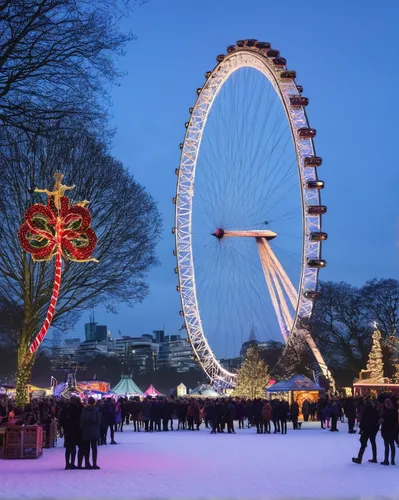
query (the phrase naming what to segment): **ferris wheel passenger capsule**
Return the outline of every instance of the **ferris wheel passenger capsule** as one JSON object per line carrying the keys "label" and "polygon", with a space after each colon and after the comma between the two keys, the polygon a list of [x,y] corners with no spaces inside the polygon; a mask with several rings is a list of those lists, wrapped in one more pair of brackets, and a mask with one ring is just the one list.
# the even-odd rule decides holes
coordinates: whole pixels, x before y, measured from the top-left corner
{"label": "ferris wheel passenger capsule", "polygon": [[255,39],[249,39],[245,40],[245,46],[250,47],[254,47],[257,42],[257,40]]}
{"label": "ferris wheel passenger capsule", "polygon": [[270,49],[269,51],[268,49],[266,56],[267,54],[267,57],[271,58],[278,57],[280,55],[280,51],[275,49]]}
{"label": "ferris wheel passenger capsule", "polygon": [[307,181],[306,185],[307,189],[324,189],[324,181],[320,180],[310,180],[312,181]]}
{"label": "ferris wheel passenger capsule", "polygon": [[224,60],[226,56],[223,54],[221,54],[217,56],[216,59],[218,63],[224,62],[222,61]]}
{"label": "ferris wheel passenger capsule", "polygon": [[322,205],[310,205],[307,207],[307,211],[308,215],[323,215],[327,213],[327,207]]}
{"label": "ferris wheel passenger capsule", "polygon": [[312,128],[299,128],[298,130],[297,128],[298,137],[301,139],[311,139],[315,137],[316,135],[316,129]]}
{"label": "ferris wheel passenger capsule", "polygon": [[303,296],[307,299],[308,299],[312,300],[317,298],[320,294],[320,292],[313,290],[303,291]]}
{"label": "ferris wheel passenger capsule", "polygon": [[293,96],[291,97],[290,98],[290,102],[291,106],[295,108],[300,107],[306,107],[309,103],[309,99],[305,97],[299,96]]}
{"label": "ferris wheel passenger capsule", "polygon": [[325,232],[311,232],[309,236],[310,241],[315,242],[324,241],[328,239],[328,234]]}
{"label": "ferris wheel passenger capsule", "polygon": [[280,74],[280,78],[283,80],[292,80],[296,78],[296,71],[292,70],[285,70],[287,71],[282,71]]}
{"label": "ferris wheel passenger capsule", "polygon": [[227,47],[227,53],[229,54],[235,51],[236,50],[236,46],[235,45],[231,45]]}
{"label": "ferris wheel passenger capsule", "polygon": [[239,40],[236,42],[236,46],[240,48],[244,47],[245,43],[245,41],[243,40]]}
{"label": "ferris wheel passenger capsule", "polygon": [[271,44],[267,42],[263,42],[260,41],[256,42],[255,47],[261,50],[268,49],[270,49],[271,45]]}
{"label": "ferris wheel passenger capsule", "polygon": [[322,158],[320,157],[312,156],[310,157],[305,157],[304,160],[304,166],[307,167],[318,167],[322,165]]}
{"label": "ferris wheel passenger capsule", "polygon": [[212,73],[211,71],[207,71],[205,74],[205,78],[208,79],[209,79]]}
{"label": "ferris wheel passenger capsule", "polygon": [[275,66],[281,67],[286,65],[287,61],[285,58],[281,57],[277,57],[273,59],[273,62]]}
{"label": "ferris wheel passenger capsule", "polygon": [[326,261],[322,259],[308,259],[307,264],[308,267],[311,268],[317,268],[317,269],[326,267]]}
{"label": "ferris wheel passenger capsule", "polygon": [[200,95],[202,91],[202,88],[197,88],[197,92],[196,90],[197,95]]}

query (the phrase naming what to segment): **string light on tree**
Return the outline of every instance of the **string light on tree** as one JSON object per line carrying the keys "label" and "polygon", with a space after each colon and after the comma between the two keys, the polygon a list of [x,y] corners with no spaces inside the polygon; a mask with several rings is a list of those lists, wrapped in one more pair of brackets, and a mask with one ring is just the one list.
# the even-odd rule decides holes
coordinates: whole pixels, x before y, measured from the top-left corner
{"label": "string light on tree", "polygon": [[63,260],[70,260],[78,262],[98,262],[91,256],[98,241],[95,232],[90,228],[91,218],[89,210],[85,207],[89,202],[85,201],[71,205],[65,192],[74,189],[76,186],[67,186],[62,184],[63,174],[57,171],[54,175],[55,183],[52,191],[36,188],[34,192],[47,194],[47,205],[35,204],[26,210],[24,221],[18,232],[18,239],[24,251],[30,255],[34,261],[49,261],[55,256],[55,272],[52,296],[44,322],[39,332],[30,345],[18,374],[17,379],[17,404],[22,404],[27,400],[26,386],[31,369],[34,354],[44,339],[53,319],[60,290]]}
{"label": "string light on tree", "polygon": [[265,390],[270,379],[268,367],[261,357],[260,349],[255,345],[248,348],[243,362],[237,373],[236,384],[234,391],[234,396],[241,397],[246,397],[251,399],[256,398],[265,398]]}
{"label": "string light on tree", "polygon": [[374,331],[372,337],[373,341],[367,364],[367,370],[371,372],[371,379],[376,382],[383,382],[384,378],[384,370],[383,355],[381,347],[381,333],[376,322],[375,321],[374,325]]}

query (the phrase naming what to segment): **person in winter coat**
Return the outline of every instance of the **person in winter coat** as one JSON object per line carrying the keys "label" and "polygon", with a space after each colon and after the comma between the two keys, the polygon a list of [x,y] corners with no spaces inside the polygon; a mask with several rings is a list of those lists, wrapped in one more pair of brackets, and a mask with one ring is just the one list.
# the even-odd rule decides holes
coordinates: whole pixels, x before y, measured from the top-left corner
{"label": "person in winter coat", "polygon": [[270,422],[272,417],[272,408],[269,402],[267,401],[266,401],[262,409],[263,427],[264,425],[265,433],[266,433],[270,434],[271,430],[271,426]]}
{"label": "person in winter coat", "polygon": [[236,408],[234,404],[232,399],[229,399],[227,403],[226,410],[227,408],[226,415],[226,419],[228,431],[228,433],[232,433],[235,434],[234,424],[234,420],[236,417]]}
{"label": "person in winter coat", "polygon": [[385,451],[384,461],[380,463],[383,465],[389,465],[389,451],[391,451],[391,465],[395,465],[395,441],[397,430],[398,421],[397,412],[394,408],[391,399],[385,399],[381,414],[381,435],[384,441]]}
{"label": "person in winter coat", "polygon": [[305,422],[308,422],[309,417],[311,409],[310,408],[310,404],[308,400],[306,398],[302,405],[302,412],[304,419]]}
{"label": "person in winter coat", "polygon": [[359,424],[361,436],[360,439],[361,446],[357,457],[353,457],[352,460],[354,463],[361,464],[363,455],[367,445],[369,439],[372,447],[372,459],[368,461],[372,463],[377,463],[377,454],[376,437],[379,427],[379,415],[377,409],[369,397],[367,398],[362,411]]}
{"label": "person in winter coat", "polygon": [[236,417],[238,421],[239,425],[239,429],[244,429],[245,412],[245,408],[243,403],[242,401],[238,401],[236,405]]}
{"label": "person in winter coat", "polygon": [[[291,405],[290,409],[292,424],[293,422],[293,429],[296,430],[298,429],[298,425],[299,409],[299,405],[295,400]],[[310,414],[306,415],[309,416],[309,415]]]}
{"label": "person in winter coat", "polygon": [[280,402],[278,399],[274,399],[271,404],[272,408],[272,419],[274,426],[274,434],[279,433],[280,431]]}
{"label": "person in winter coat", "polygon": [[194,431],[194,427],[195,411],[195,402],[193,401],[191,401],[187,410],[187,416],[188,430],[190,430]]}
{"label": "person in winter coat", "polygon": [[327,402],[324,398],[320,398],[317,405],[317,417],[321,424],[321,428],[323,429],[325,428],[324,425],[325,422],[324,417],[325,408],[327,404]]}
{"label": "person in winter coat", "polygon": [[133,401],[129,402],[129,411],[131,415],[131,417],[133,421],[134,431],[136,432],[140,432],[140,425],[139,416],[142,411],[143,406],[139,398],[135,398]]}
{"label": "person in winter coat", "polygon": [[119,398],[115,405],[115,411],[114,426],[114,430],[115,432],[120,430],[122,421],[122,415],[121,402],[121,398]]}
{"label": "person in winter coat", "polygon": [[256,425],[256,434],[262,434],[263,432],[262,413],[263,403],[261,399],[259,398],[255,398],[252,404],[252,411],[254,424]]}
{"label": "person in winter coat", "polygon": [[331,415],[332,423],[330,431],[333,432],[338,432],[337,424],[342,412],[340,403],[337,398],[334,398],[334,400],[331,407]]}
{"label": "person in winter coat", "polygon": [[354,398],[351,396],[345,400],[344,407],[344,409],[345,415],[348,420],[348,432],[351,434],[356,434],[356,431],[354,430],[356,418],[356,406]]}
{"label": "person in winter coat", "polygon": [[103,432],[102,439],[103,444],[106,445],[107,434],[108,428],[110,429],[111,443],[113,445],[117,444],[114,439],[115,414],[115,404],[111,398],[105,398],[103,406],[103,415],[104,421],[102,425]]}
{"label": "person in winter coat", "polygon": [[[100,427],[101,423],[99,410],[95,405],[95,400],[91,396],[88,400],[88,406],[85,406],[82,410],[80,420],[80,427],[82,434],[82,438],[84,451],[85,465],[85,469],[97,469],[101,468],[97,464],[97,442],[100,438]],[[92,452],[92,464],[91,466],[89,460],[90,456],[90,447]]]}
{"label": "person in winter coat", "polygon": [[59,424],[62,430],[64,436],[65,458],[65,469],[76,469],[75,463],[76,453],[76,447],[78,446],[82,448],[80,425],[80,420],[82,408],[79,399],[75,396],[71,396],[68,404],[60,411]]}
{"label": "person in winter coat", "polygon": [[215,434],[217,433],[218,421],[218,410],[216,405],[214,401],[209,401],[207,405],[205,410],[207,417],[208,421],[210,422],[211,428],[211,434]]}
{"label": "person in winter coat", "polygon": [[331,400],[329,400],[326,405],[324,409],[322,414],[323,418],[326,428],[330,429],[330,421],[332,417],[333,412],[332,407],[333,404]]}
{"label": "person in winter coat", "polygon": [[[162,403],[162,419],[163,431],[168,431],[168,425],[170,420],[172,420],[173,414],[173,406],[172,402],[168,399]],[[173,431],[173,426],[172,429]]]}
{"label": "person in winter coat", "polygon": [[151,418],[151,404],[150,400],[147,398],[143,401],[142,412],[142,419],[144,423],[145,427],[145,432],[149,432],[149,425]]}
{"label": "person in winter coat", "polygon": [[161,426],[162,408],[161,403],[156,399],[154,399],[151,404],[151,414],[150,431],[154,431],[160,432],[161,430]]}
{"label": "person in winter coat", "polygon": [[279,405],[279,413],[281,429],[281,433],[283,434],[287,434],[287,422],[289,410],[289,404],[287,401],[283,400]]}

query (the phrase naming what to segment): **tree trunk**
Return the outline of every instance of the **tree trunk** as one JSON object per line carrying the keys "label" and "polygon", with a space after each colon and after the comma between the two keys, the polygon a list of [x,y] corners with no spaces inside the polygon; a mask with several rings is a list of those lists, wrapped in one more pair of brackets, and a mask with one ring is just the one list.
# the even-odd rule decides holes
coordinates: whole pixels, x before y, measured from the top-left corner
{"label": "tree trunk", "polygon": [[23,259],[24,300],[24,317],[18,350],[17,365],[16,402],[18,406],[22,406],[29,402],[29,397],[27,389],[27,385],[30,381],[32,370],[34,363],[34,357],[31,356],[27,357],[29,347],[36,326],[34,321],[32,321],[31,295],[31,261],[27,259],[26,254],[24,254]]}
{"label": "tree trunk", "polygon": [[17,374],[16,395],[16,405],[22,407],[29,402],[29,397],[27,387],[30,381],[33,364],[32,359],[27,362],[25,360],[25,354],[19,351],[18,356]]}

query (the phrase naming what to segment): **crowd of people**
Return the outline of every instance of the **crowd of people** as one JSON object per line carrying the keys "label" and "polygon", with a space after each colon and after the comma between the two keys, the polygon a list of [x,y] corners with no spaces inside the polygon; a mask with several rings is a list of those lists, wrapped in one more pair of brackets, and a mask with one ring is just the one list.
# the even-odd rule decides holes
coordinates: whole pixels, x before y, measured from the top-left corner
{"label": "crowd of people", "polygon": [[83,401],[77,396],[72,396],[69,400],[52,398],[32,399],[31,403],[20,408],[10,401],[0,402],[0,424],[5,425],[24,425],[47,424],[56,418],[59,433],[64,439],[66,469],[84,468],[89,469],[99,469],[97,462],[98,446],[116,445],[115,432],[123,432],[124,426],[131,424],[134,432],[199,431],[202,424],[213,434],[236,434],[236,424],[239,429],[254,427],[257,434],[287,434],[287,421],[291,421],[293,430],[299,430],[302,422],[319,421],[322,429],[327,429],[331,432],[338,432],[338,424],[346,418],[349,434],[357,434],[356,423],[359,429],[361,446],[357,457],[353,457],[353,462],[360,465],[369,440],[372,448],[371,463],[377,463],[376,437],[379,430],[384,441],[385,451],[383,465],[395,465],[395,442],[399,446],[398,434],[399,430],[398,402],[396,396],[382,395],[378,399],[345,397],[337,398],[322,397],[316,402],[305,399],[300,405],[294,400],[290,405],[286,400],[277,398],[270,400],[260,399],[248,400],[236,398],[209,399],[162,397],[141,399],[136,397],[104,398],[96,401],[92,396]]}

